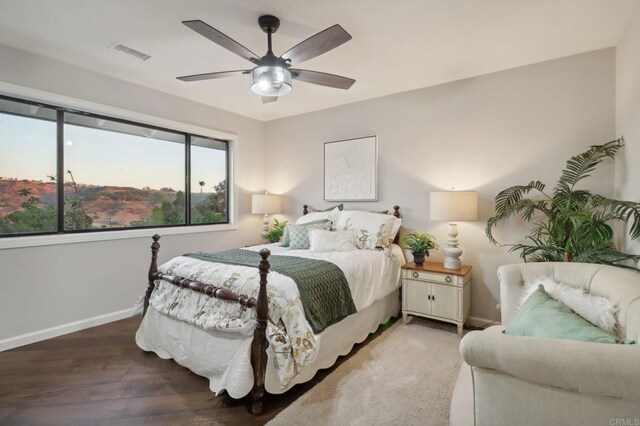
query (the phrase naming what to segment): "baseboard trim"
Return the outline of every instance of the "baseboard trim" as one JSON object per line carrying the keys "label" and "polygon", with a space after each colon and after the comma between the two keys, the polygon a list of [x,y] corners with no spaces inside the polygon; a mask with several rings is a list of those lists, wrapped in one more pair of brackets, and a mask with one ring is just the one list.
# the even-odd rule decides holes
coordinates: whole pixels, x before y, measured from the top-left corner
{"label": "baseboard trim", "polygon": [[[0,340],[0,352],[63,335],[112,322],[127,318],[134,315],[134,308],[130,308],[82,320],[65,324],[9,338]],[[480,317],[470,316],[467,321],[469,325],[480,328],[490,325],[501,325],[500,321],[492,320]]]}
{"label": "baseboard trim", "polygon": [[493,320],[480,317],[472,316],[468,317],[468,318],[466,323],[474,327],[481,328],[486,327],[490,325],[501,325],[501,322],[497,320]]}
{"label": "baseboard trim", "polygon": [[129,308],[123,310],[101,315],[94,317],[61,325],[0,340],[0,352],[48,339],[93,327],[127,318],[134,315],[134,308]]}

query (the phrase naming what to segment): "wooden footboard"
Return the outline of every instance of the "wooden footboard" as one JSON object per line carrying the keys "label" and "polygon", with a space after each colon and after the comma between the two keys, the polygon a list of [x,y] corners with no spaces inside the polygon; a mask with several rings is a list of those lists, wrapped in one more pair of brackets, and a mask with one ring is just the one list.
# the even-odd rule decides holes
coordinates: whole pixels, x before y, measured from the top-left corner
{"label": "wooden footboard", "polygon": [[155,288],[155,281],[161,279],[174,285],[185,288],[219,299],[237,303],[256,310],[257,323],[253,336],[251,347],[251,362],[254,375],[254,386],[251,392],[252,400],[251,412],[255,415],[260,414],[262,410],[262,400],[265,391],[264,387],[267,361],[267,352],[268,342],[266,336],[266,331],[268,316],[267,275],[269,271],[270,265],[267,259],[270,254],[270,250],[264,249],[260,251],[261,259],[259,266],[260,285],[257,299],[243,295],[239,295],[229,290],[178,276],[169,275],[158,272],[157,258],[160,247],[160,235],[156,234],[152,236],[153,242],[151,246],[152,257],[148,275],[148,286],[145,294],[143,310],[143,316],[145,315],[149,305],[150,298]]}

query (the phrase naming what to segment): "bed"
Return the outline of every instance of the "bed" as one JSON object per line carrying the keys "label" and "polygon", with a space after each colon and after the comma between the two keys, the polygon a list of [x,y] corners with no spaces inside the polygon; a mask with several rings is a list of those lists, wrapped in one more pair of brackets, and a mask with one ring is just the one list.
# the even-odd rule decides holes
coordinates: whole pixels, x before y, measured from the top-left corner
{"label": "bed", "polygon": [[[332,366],[339,356],[348,354],[354,346],[399,312],[400,267],[404,264],[404,255],[397,243],[398,237],[383,250],[358,250],[342,252],[313,252],[309,250],[291,250],[276,244],[248,247],[233,254],[246,257],[248,264],[222,257],[225,252],[212,254],[194,253],[177,257],[158,267],[159,235],[153,235],[152,258],[148,276],[149,282],[142,301],[143,319],[136,335],[136,343],[143,350],[153,352],[165,359],[171,359],[195,373],[208,379],[213,392],[238,399],[251,393],[253,414],[261,413],[263,393],[281,394],[295,385],[310,380],[318,370]],[[314,317],[310,306],[322,305],[315,299],[303,300],[310,297],[297,285],[299,277],[291,275],[283,265],[293,264],[312,276],[315,270],[322,278],[318,288],[327,290],[336,301],[344,299],[331,284],[331,270],[339,271],[343,276],[353,303],[352,311],[330,312],[329,320]],[[399,219],[399,207],[395,205],[393,215]],[[323,294],[325,301],[334,300]],[[305,204],[303,214],[309,213]],[[332,302],[328,309],[335,309]]]}

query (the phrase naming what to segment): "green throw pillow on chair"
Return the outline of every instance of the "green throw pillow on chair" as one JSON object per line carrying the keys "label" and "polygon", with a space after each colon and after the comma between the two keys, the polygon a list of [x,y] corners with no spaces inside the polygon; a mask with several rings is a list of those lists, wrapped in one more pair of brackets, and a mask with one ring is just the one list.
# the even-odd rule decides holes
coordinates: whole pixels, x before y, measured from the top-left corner
{"label": "green throw pillow on chair", "polygon": [[519,336],[541,337],[572,340],[599,343],[619,343],[620,339],[616,336],[608,333],[593,325],[581,317],[561,302],[556,300],[547,293],[541,284],[538,289],[524,302],[516,316],[506,327],[505,334]]}

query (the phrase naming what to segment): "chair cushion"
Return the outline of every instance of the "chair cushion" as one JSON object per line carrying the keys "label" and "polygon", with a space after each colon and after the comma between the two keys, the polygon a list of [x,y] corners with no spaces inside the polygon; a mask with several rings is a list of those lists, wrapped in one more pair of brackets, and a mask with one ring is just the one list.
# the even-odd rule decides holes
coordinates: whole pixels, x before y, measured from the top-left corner
{"label": "chair cushion", "polygon": [[618,337],[605,332],[587,321],[575,313],[564,304],[554,299],[545,291],[541,284],[536,291],[526,300],[514,318],[506,327],[505,333],[510,335],[540,337],[583,341],[597,343],[618,343]]}

